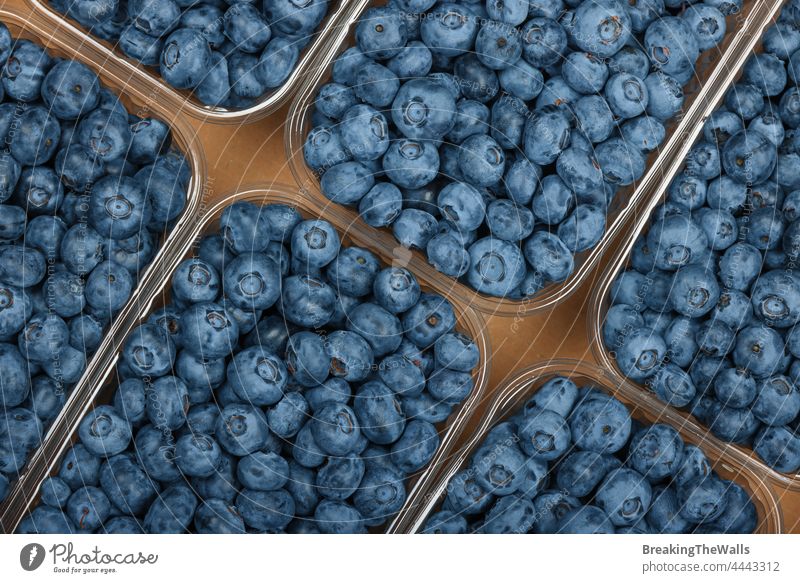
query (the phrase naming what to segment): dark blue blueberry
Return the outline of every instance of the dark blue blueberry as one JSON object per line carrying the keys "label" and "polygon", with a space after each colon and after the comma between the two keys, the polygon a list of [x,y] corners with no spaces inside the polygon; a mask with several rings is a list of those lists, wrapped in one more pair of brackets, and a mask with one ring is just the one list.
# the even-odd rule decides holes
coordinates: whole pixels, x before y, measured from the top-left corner
{"label": "dark blue blueberry", "polygon": [[107,405],[94,408],[80,423],[78,433],[82,444],[92,453],[100,457],[110,457],[122,452],[127,448],[132,436],[129,421],[122,416],[112,407]]}
{"label": "dark blue blueberry", "polygon": [[92,533],[102,526],[111,513],[111,505],[108,498],[102,490],[93,486],[84,486],[73,492],[67,503],[65,512],[75,526],[78,533]]}
{"label": "dark blue blueberry", "polygon": [[800,438],[787,427],[768,427],[763,428],[756,436],[753,444],[753,448],[757,455],[768,465],[779,472],[794,473],[800,466]]}
{"label": "dark blue blueberry", "polygon": [[630,526],[642,519],[648,512],[652,499],[652,489],[645,476],[634,470],[626,468],[620,468],[610,472],[598,487],[595,499],[597,506],[607,514],[611,522],[616,526]]}
{"label": "dark blue blueberry", "polygon": [[716,476],[711,475],[693,479],[678,486],[677,495],[681,517],[693,523],[712,521],[719,517],[725,510],[727,501],[725,494],[727,488],[725,483]]}
{"label": "dark blue blueberry", "polygon": [[253,346],[236,353],[227,368],[227,379],[234,392],[245,402],[261,405],[273,405],[281,399],[289,377],[283,361],[267,349],[261,346]]}

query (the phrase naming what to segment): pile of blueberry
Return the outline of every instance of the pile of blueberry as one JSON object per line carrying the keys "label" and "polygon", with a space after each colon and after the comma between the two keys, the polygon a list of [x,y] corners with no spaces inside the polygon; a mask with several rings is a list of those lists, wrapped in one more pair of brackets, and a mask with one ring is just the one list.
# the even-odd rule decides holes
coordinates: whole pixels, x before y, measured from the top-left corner
{"label": "pile of blueberry", "polygon": [[129,114],[113,92],[101,86],[97,75],[80,62],[52,57],[42,47],[27,40],[13,40],[6,26],[0,23],[0,212],[0,502],[7,496],[9,480],[14,480],[65,403],[68,392],[80,378],[112,318],[127,303],[141,271],[151,262],[158,248],[159,238],[183,209],[191,171],[182,153],[170,148],[170,128],[161,121]]}
{"label": "pile of blueberry", "polygon": [[321,176],[321,191],[333,202],[356,207],[364,221],[373,227],[390,227],[400,244],[426,252],[428,261],[439,271],[489,296],[529,298],[550,283],[564,282],[574,270],[575,255],[595,247],[605,233],[607,209],[620,187],[631,185],[644,174],[647,155],[665,139],[664,123],[680,111],[684,101],[682,86],[692,77],[698,54],[719,44],[726,31],[725,15],[739,11],[741,0],[713,0],[688,6],[673,0],[485,0],[391,0],[387,7],[368,9],[355,29],[356,46],[344,51],[333,64],[333,81],[322,86],[316,98],[313,125],[303,147],[306,164]]}
{"label": "pile of blueberry", "polygon": [[163,79],[177,89],[190,90],[203,104],[216,107],[245,108],[269,91],[281,87],[297,65],[300,53],[311,40],[327,14],[330,0],[266,0],[262,2],[222,0],[48,0],[51,7],[77,21],[96,37],[112,43],[126,55],[146,65],[158,68]]}
{"label": "pile of blueberry", "polygon": [[665,424],[642,424],[632,418],[625,405],[596,386],[578,387],[569,378],[556,377],[545,383],[514,417],[493,427],[472,457],[468,467],[449,480],[442,510],[429,517],[424,527],[425,533],[552,534],[636,533],[640,534],[723,533],[752,534],[758,523],[757,511],[748,492],[734,482],[720,479],[699,447],[685,444],[676,430]]}
{"label": "pile of blueberry", "polygon": [[385,267],[366,248],[342,247],[336,229],[325,220],[303,220],[295,209],[277,203],[263,207],[240,201],[223,210],[219,232],[202,239],[197,257],[183,261],[172,278],[172,301],[134,331],[124,345],[119,385],[111,405],[99,405],[79,424],[79,439],[60,464],[60,471],[41,486],[41,503],[21,525],[21,532],[235,533],[239,532],[356,533],[382,524],[401,509],[406,497],[405,479],[426,467],[440,444],[437,427],[473,390],[471,370],[479,364],[480,354],[473,340],[455,330],[456,315],[446,298],[422,291],[416,278],[403,267]]}
{"label": "pile of blueberry", "polygon": [[764,35],[763,52],[749,58],[740,81],[729,89],[722,106],[705,121],[702,139],[692,148],[683,171],[670,185],[666,201],[654,212],[648,232],[636,242],[627,271],[621,272],[612,289],[612,305],[604,321],[603,338],[625,376],[648,385],[661,399],[677,407],[685,407],[720,439],[752,447],[765,463],[779,472],[794,473],[800,469],[800,350],[800,277],[795,273],[800,246],[800,94],[800,11],[791,6]]}

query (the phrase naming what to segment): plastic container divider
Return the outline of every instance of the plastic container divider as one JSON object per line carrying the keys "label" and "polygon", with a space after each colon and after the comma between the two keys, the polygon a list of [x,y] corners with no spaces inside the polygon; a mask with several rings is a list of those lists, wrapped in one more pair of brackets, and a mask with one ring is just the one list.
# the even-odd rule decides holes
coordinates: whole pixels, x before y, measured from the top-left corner
{"label": "plastic container divider", "polygon": [[104,356],[113,346],[113,337],[136,312],[138,298],[158,277],[160,264],[166,259],[178,233],[190,226],[201,205],[206,174],[206,163],[203,151],[192,128],[178,115],[166,108],[141,89],[137,81],[129,78],[108,64],[89,48],[53,34],[47,23],[31,15],[24,15],[10,8],[1,8],[0,19],[9,29],[13,37],[28,39],[47,49],[51,54],[80,61],[98,74],[102,85],[114,91],[129,110],[137,115],[156,117],[168,123],[172,130],[173,143],[183,152],[193,173],[187,192],[186,205],[166,241],[162,241],[159,250],[140,278],[126,306],[113,320],[100,345],[88,362],[86,370],[70,394],[61,412],[46,432],[40,449],[32,454],[19,480],[13,484],[6,499],[0,507],[0,532],[7,523],[7,516],[12,516],[24,501],[26,476],[33,474],[47,442],[58,441],[68,421],[70,410],[79,404],[84,393],[91,390],[97,376],[106,367]]}
{"label": "plastic container divider", "polygon": [[631,411],[633,418],[650,423],[663,423],[673,426],[686,442],[702,448],[715,470],[722,478],[735,481],[750,493],[757,510],[759,522],[756,532],[760,534],[781,533],[783,529],[783,519],[781,509],[769,485],[760,478],[759,469],[746,461],[741,462],[728,459],[727,453],[712,441],[707,441],[702,433],[674,413],[653,408],[649,403],[639,402],[638,393],[616,383],[616,379],[599,368],[587,362],[563,359],[532,366],[517,375],[496,393],[486,413],[481,417],[478,428],[461,448],[445,452],[444,456],[451,459],[434,486],[417,497],[418,503],[407,507],[398,519],[400,529],[408,533],[420,532],[429,516],[438,509],[446,496],[449,482],[459,471],[465,467],[474,451],[481,445],[487,433],[498,423],[513,415],[546,381],[555,376],[564,376],[570,378],[580,386],[590,385],[595,386],[623,402]]}
{"label": "plastic container divider", "polygon": [[661,180],[663,168],[681,147],[697,113],[703,110],[716,74],[716,68],[729,61],[737,53],[748,28],[760,20],[772,4],[772,0],[745,0],[742,11],[727,18],[728,33],[718,47],[702,53],[697,65],[697,74],[684,89],[685,96],[684,113],[666,125],[668,138],[647,160],[647,172],[638,183],[621,189],[608,209],[606,233],[596,247],[576,256],[576,271],[563,283],[549,285],[531,298],[518,300],[496,298],[479,293],[432,267],[421,252],[404,250],[388,230],[370,227],[359,218],[357,211],[329,201],[320,191],[319,176],[304,163],[302,151],[305,138],[310,128],[315,99],[320,86],[329,80],[334,58],[352,43],[353,33],[359,17],[369,5],[384,5],[385,1],[361,2],[362,7],[352,12],[348,22],[341,23],[341,30],[331,38],[331,47],[317,58],[293,102],[285,132],[286,150],[290,168],[302,191],[329,207],[338,207],[349,215],[351,222],[358,220],[359,228],[371,232],[371,237],[387,252],[410,257],[416,270],[444,291],[484,313],[508,316],[523,316],[551,308],[562,302],[581,286],[631,218],[637,215],[637,209],[648,201],[653,184]]}
{"label": "plastic container divider", "polygon": [[[114,368],[120,357],[125,338],[134,328],[147,319],[152,310],[164,304],[168,297],[172,273],[185,258],[191,256],[201,237],[212,231],[223,209],[236,201],[247,201],[257,204],[281,203],[296,207],[305,218],[324,218],[332,223],[340,234],[343,244],[363,247],[374,251],[385,265],[391,265],[391,258],[372,248],[369,235],[357,230],[350,230],[334,217],[323,216],[322,209],[298,196],[296,188],[277,184],[265,185],[253,185],[224,197],[209,208],[190,230],[186,231],[171,249],[170,257],[165,259],[158,279],[139,303],[140,312],[116,338],[104,370],[100,372],[91,392],[87,392],[85,401],[71,411],[69,427],[65,428],[61,440],[51,440],[34,478],[26,484],[26,503],[16,506],[14,514],[4,519],[2,526],[7,531],[13,531],[27,512],[35,506],[41,481],[56,470],[62,456],[69,446],[77,440],[77,427],[81,420],[92,407],[98,404],[110,403],[116,388]],[[407,505],[423,490],[427,489],[442,461],[443,452],[453,447],[459,438],[465,422],[471,415],[476,405],[483,399],[489,376],[490,346],[483,319],[479,313],[457,302],[451,301],[457,317],[456,329],[472,337],[479,348],[481,356],[479,364],[473,372],[474,388],[471,394],[440,427],[441,444],[427,468],[411,477],[412,483],[407,486]],[[423,291],[430,289],[423,277],[419,279]],[[387,528],[388,533],[396,531],[394,518]]]}
{"label": "plastic container divider", "polygon": [[366,0],[330,0],[329,12],[314,35],[314,39],[301,52],[295,68],[281,87],[267,92],[249,107],[241,109],[229,109],[204,105],[185,91],[175,89],[162,80],[156,68],[143,65],[135,59],[128,57],[111,43],[95,37],[80,24],[52,9],[46,0],[26,0],[37,14],[49,22],[54,34],[62,36],[71,42],[90,46],[92,50],[104,55],[104,59],[113,61],[131,76],[139,78],[141,82],[151,86],[150,90],[160,99],[178,111],[186,113],[197,119],[220,124],[235,124],[255,121],[272,113],[288,102],[319,52],[327,51],[330,43],[329,36],[334,35],[342,22],[348,22],[350,13]]}
{"label": "plastic container divider", "polygon": [[[687,423],[692,423],[701,431],[709,431],[688,413],[673,408],[659,400],[650,390],[629,380],[621,373],[611,352],[604,347],[602,329],[607,311],[610,306],[610,292],[614,279],[627,266],[629,256],[638,237],[647,231],[652,213],[664,200],[670,183],[682,168],[687,154],[701,134],[704,121],[721,103],[728,88],[738,78],[745,63],[756,47],[764,31],[774,20],[779,13],[783,2],[773,2],[764,7],[762,19],[754,23],[743,41],[740,52],[718,70],[718,89],[709,100],[704,110],[694,119],[690,130],[686,133],[684,142],[667,168],[662,180],[656,184],[648,196],[649,202],[629,232],[625,241],[618,249],[600,278],[589,303],[589,320],[587,326],[592,353],[596,361],[620,382],[624,383],[640,393],[643,400],[647,400],[652,406],[672,410],[683,417]],[[758,466],[759,471],[784,487],[800,492],[800,474],[790,475],[778,472],[756,458],[751,449],[718,439],[709,433],[708,438],[714,440],[732,456],[743,462],[748,461]]]}

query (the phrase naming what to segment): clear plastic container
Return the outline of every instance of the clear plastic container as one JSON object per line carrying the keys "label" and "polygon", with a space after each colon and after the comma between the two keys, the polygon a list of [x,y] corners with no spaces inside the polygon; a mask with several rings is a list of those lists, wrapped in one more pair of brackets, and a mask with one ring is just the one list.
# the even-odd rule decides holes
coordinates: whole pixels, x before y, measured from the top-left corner
{"label": "clear plastic container", "polygon": [[7,26],[13,37],[30,40],[45,48],[53,55],[82,62],[98,75],[102,86],[111,89],[128,109],[138,115],[160,118],[171,126],[173,143],[184,153],[191,168],[192,176],[187,192],[186,206],[176,222],[170,236],[160,242],[159,251],[140,277],[128,303],[116,316],[105,333],[103,341],[88,362],[84,374],[72,390],[62,411],[46,432],[41,449],[31,455],[28,466],[17,483],[12,485],[7,498],[0,507],[0,528],[5,523],[2,517],[24,496],[25,476],[32,471],[43,454],[47,443],[57,440],[68,423],[69,412],[87,391],[91,391],[96,378],[106,368],[104,356],[112,346],[113,338],[138,311],[138,299],[141,294],[160,279],[160,266],[170,255],[170,251],[178,239],[177,234],[191,226],[201,206],[206,178],[206,162],[202,148],[194,132],[184,119],[158,102],[140,88],[139,84],[112,66],[107,66],[99,55],[68,37],[64,38],[54,35],[46,22],[34,16],[26,15],[9,8],[1,8],[0,20]]}
{"label": "clear plastic container", "polygon": [[556,376],[566,376],[580,386],[592,385],[617,398],[629,408],[633,418],[644,422],[669,424],[677,430],[685,442],[702,448],[720,478],[734,481],[748,491],[756,507],[759,521],[756,532],[760,534],[777,534],[783,531],[783,516],[772,489],[760,476],[760,470],[747,462],[732,461],[716,443],[706,441],[703,435],[693,425],[683,423],[683,419],[671,412],[658,409],[640,401],[637,392],[618,384],[615,378],[594,365],[582,361],[568,360],[554,360],[547,363],[535,365],[521,372],[496,392],[485,414],[478,419],[471,419],[469,425],[477,424],[468,441],[460,447],[444,453],[448,464],[438,473],[435,485],[412,499],[398,519],[398,529],[408,533],[420,532],[429,516],[438,510],[446,495],[450,479],[467,465],[472,454],[482,443],[486,435],[495,425],[513,415],[548,380]]}
{"label": "clear plastic container", "polygon": [[[115,369],[125,337],[155,310],[168,300],[172,274],[183,259],[192,255],[198,242],[205,234],[216,231],[218,218],[224,208],[237,201],[248,201],[257,204],[281,203],[293,206],[306,218],[321,217],[331,222],[338,229],[344,246],[359,246],[373,250],[385,264],[391,265],[391,259],[372,246],[368,235],[358,230],[350,230],[335,217],[328,216],[317,205],[304,201],[295,188],[276,184],[251,186],[226,196],[204,211],[202,218],[191,228],[184,231],[161,266],[160,276],[139,299],[137,317],[127,322],[126,328],[116,335],[105,360],[106,368],[96,376],[91,390],[84,393],[80,402],[75,402],[69,412],[69,425],[65,424],[57,438],[49,440],[37,462],[24,481],[25,496],[19,498],[2,519],[3,531],[12,532],[26,513],[38,503],[38,492],[41,481],[56,469],[60,459],[68,447],[77,440],[77,426],[88,411],[96,405],[110,403],[117,385]],[[473,372],[474,386],[472,394],[454,410],[449,419],[439,425],[441,445],[428,467],[437,468],[441,464],[443,452],[453,447],[461,435],[464,424],[479,402],[484,399],[489,373],[491,351],[484,321],[478,312],[452,301],[457,318],[456,329],[473,338],[480,351],[480,362]],[[407,485],[408,499],[412,499],[420,491],[430,487],[433,471],[429,469],[414,474]],[[419,278],[423,291],[431,289],[423,277]],[[392,522],[387,528],[387,532],[394,532],[395,526]]]}
{"label": "clear plastic container", "polygon": [[[651,153],[647,161],[647,172],[637,184],[621,189],[608,210],[606,231],[600,242],[592,249],[578,254],[575,259],[575,272],[563,283],[549,285],[532,297],[524,300],[513,300],[493,297],[476,292],[469,287],[439,272],[429,264],[423,253],[402,248],[388,229],[374,229],[358,218],[358,211],[331,202],[322,194],[319,183],[319,175],[305,164],[302,151],[306,136],[310,128],[315,99],[319,88],[330,79],[333,62],[336,56],[353,44],[353,33],[359,17],[368,6],[353,11],[348,22],[341,25],[342,30],[331,37],[332,47],[319,57],[311,68],[292,105],[285,135],[287,157],[293,174],[302,191],[331,207],[342,208],[359,228],[372,233],[371,237],[387,252],[410,258],[417,272],[423,274],[430,282],[436,282],[439,289],[485,313],[519,317],[551,308],[562,302],[586,281],[601,257],[606,254],[616,236],[624,232],[626,223],[637,214],[637,209],[648,202],[648,193],[653,184],[660,181],[663,173],[662,168],[684,141],[684,136],[692,125],[685,122],[703,108],[717,65],[727,61],[739,45],[751,23],[759,20],[770,2],[763,0],[745,0],[742,11],[727,18],[727,34],[719,46],[703,53],[697,63],[696,76],[684,88],[685,99],[684,111],[667,125],[667,138],[658,150]],[[382,1],[361,4],[384,5]]]}
{"label": "clear plastic container", "polygon": [[111,43],[95,37],[80,24],[54,10],[46,0],[28,0],[36,13],[49,23],[54,35],[59,35],[83,46],[88,46],[93,51],[103,56],[103,60],[113,61],[129,75],[148,85],[154,99],[200,120],[223,124],[236,124],[255,121],[272,113],[288,102],[299,84],[305,77],[312,63],[318,55],[324,55],[331,42],[330,38],[338,30],[340,22],[347,22],[352,11],[357,9],[366,0],[330,0],[329,12],[309,43],[301,52],[296,67],[281,87],[267,92],[249,107],[241,109],[229,109],[204,105],[186,91],[175,89],[162,80],[156,68],[143,65],[137,60],[127,56]]}
{"label": "clear plastic container", "polygon": [[777,16],[783,3],[777,2],[763,7],[763,19],[754,23],[744,40],[741,50],[720,68],[719,88],[708,101],[702,113],[692,120],[691,130],[684,135],[685,141],[665,170],[660,182],[656,183],[648,196],[649,201],[621,244],[600,277],[589,303],[588,330],[592,353],[598,363],[616,378],[618,382],[628,384],[640,393],[642,399],[650,402],[652,406],[673,410],[684,418],[684,422],[694,424],[699,432],[707,433],[707,439],[715,441],[733,458],[757,465],[760,474],[768,476],[782,486],[800,492],[800,473],[791,475],[778,472],[759,460],[751,448],[725,442],[713,436],[707,428],[687,412],[675,409],[660,401],[650,390],[625,378],[617,365],[613,354],[604,346],[602,328],[610,303],[611,287],[618,274],[626,268],[633,246],[640,235],[648,231],[651,213],[664,201],[670,183],[682,168],[687,154],[701,134],[704,120],[715,111],[724,98],[726,90],[740,76],[743,65],[756,48],[761,35]]}

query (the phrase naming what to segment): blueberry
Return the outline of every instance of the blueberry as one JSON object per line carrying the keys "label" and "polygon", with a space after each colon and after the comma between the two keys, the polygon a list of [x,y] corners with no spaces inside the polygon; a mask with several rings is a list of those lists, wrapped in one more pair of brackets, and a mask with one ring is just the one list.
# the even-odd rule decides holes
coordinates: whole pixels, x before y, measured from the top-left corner
{"label": "blueberry", "polygon": [[240,485],[236,477],[236,465],[233,458],[223,453],[217,471],[207,478],[192,478],[191,483],[200,497],[205,500],[216,498],[220,499],[230,504],[233,502],[238,492]]}
{"label": "blueberry", "polygon": [[564,492],[568,492],[570,496],[583,497],[589,495],[612,469],[619,467],[620,463],[612,456],[589,451],[576,451],[567,455],[558,465],[556,472],[556,483]]}
{"label": "blueberry", "polygon": [[[661,400],[677,407],[683,407],[689,404],[696,394],[697,390],[691,378],[687,373],[672,362],[666,364],[657,372],[652,381],[652,389]],[[674,344],[669,344],[671,348]]]}
{"label": "blueberry", "polygon": [[358,47],[365,56],[380,60],[385,60],[396,56],[406,44],[408,37],[406,25],[402,12],[396,8],[386,7],[368,9],[360,18],[356,28],[355,37]]}
{"label": "blueberry", "polygon": [[761,382],[752,405],[752,412],[758,419],[767,425],[774,426],[784,425],[794,420],[800,410],[800,396],[793,382],[785,376],[779,375],[768,378]]}
{"label": "blueberry", "polygon": [[757,378],[768,377],[776,372],[785,350],[783,340],[779,334],[769,327],[756,325],[747,327],[741,330],[737,336],[736,345],[733,351],[733,359],[736,365],[746,369]]}
{"label": "blueberry", "polygon": [[344,502],[329,500],[323,500],[317,506],[314,512],[314,520],[317,526],[322,533],[331,534],[357,534],[365,532],[363,523],[364,519],[358,510],[352,506]]}
{"label": "blueberry", "polygon": [[757,434],[753,443],[753,448],[756,453],[764,462],[777,471],[789,473],[795,473],[800,465],[800,440],[795,433],[786,427],[774,427],[766,426]]}
{"label": "blueberry", "polygon": [[702,316],[711,311],[718,301],[720,293],[720,286],[714,274],[699,266],[692,265],[680,269],[674,278],[673,287],[669,295],[670,304],[673,309],[681,314],[692,318]]}
{"label": "blueberry", "polygon": [[224,450],[233,455],[240,456],[247,455],[262,448],[268,439],[269,431],[266,418],[262,411],[256,407],[243,404],[231,404],[224,407],[217,421],[214,435],[219,444]]}
{"label": "blueberry", "polygon": [[211,64],[211,50],[202,32],[194,29],[184,28],[175,31],[166,38],[159,61],[161,75],[169,84],[179,89],[190,89],[196,87]]}
{"label": "blueberry", "polygon": [[445,369],[438,369],[428,378],[427,388],[430,394],[436,399],[449,405],[455,406],[465,400],[469,395],[473,388],[473,381],[472,377],[469,373]]}
{"label": "blueberry", "polygon": [[316,482],[317,489],[320,495],[327,499],[343,501],[353,495],[357,490],[365,472],[365,463],[359,456],[350,454],[342,457],[330,457],[317,473]]}
{"label": "blueberry", "polygon": [[231,361],[227,368],[227,378],[230,385],[236,394],[246,402],[262,406],[275,404],[281,399],[289,377],[283,361],[267,349],[261,346],[252,346],[237,353]]}
{"label": "blueberry", "polygon": [[746,83],[740,83],[731,87],[725,97],[725,106],[732,111],[744,121],[748,121],[754,118],[762,112],[765,108],[765,100],[760,88],[754,85]]}
{"label": "blueberry", "polygon": [[104,492],[115,508],[121,509],[124,513],[136,516],[140,516],[144,514],[158,493],[158,486],[136,462],[135,458],[129,454],[121,454],[109,458],[103,465],[100,471],[100,483]]}
{"label": "blueberry", "polygon": [[611,522],[616,526],[629,526],[641,520],[648,512],[652,499],[652,493],[650,485],[643,475],[633,469],[621,468],[610,472],[598,487],[595,502],[601,510],[606,512]]}
{"label": "blueberry", "polygon": [[767,137],[757,131],[741,131],[732,136],[726,143],[722,151],[722,164],[726,173],[737,182],[754,184],[762,182],[767,179],[775,167],[776,155],[774,146]]}
{"label": "blueberry", "polygon": [[71,534],[76,533],[77,529],[70,519],[61,509],[43,504],[33,509],[22,521],[15,532],[19,534]]}
{"label": "blueberry", "polygon": [[532,116],[528,118],[526,125],[523,139],[525,155],[534,163],[542,165],[549,165],[556,161],[561,152],[568,147],[570,138],[570,123],[566,116],[561,110],[553,108],[546,108],[534,112]]}
{"label": "blueberry", "polygon": [[200,303],[190,306],[181,316],[180,345],[189,353],[199,357],[214,359],[229,355],[237,345],[238,333],[238,324],[227,312],[222,305],[214,303]]}
{"label": "blueberry", "polygon": [[173,342],[162,328],[154,324],[144,324],[133,331],[131,335],[126,342],[123,349],[123,358],[136,375],[157,377],[165,374],[172,368],[175,356],[175,347]]}
{"label": "blueberry", "polygon": [[224,208],[220,220],[220,233],[228,249],[237,254],[252,252],[261,252],[267,247],[269,239],[265,234],[271,235],[271,226],[267,215],[262,208],[251,203],[243,201],[238,201]]}
{"label": "blueberry", "polygon": [[66,393],[61,383],[46,376],[38,376],[31,379],[30,407],[39,419],[46,425],[53,421],[60,412],[66,401]]}
{"label": "blueberry", "polygon": [[111,505],[107,497],[101,489],[91,486],[85,486],[73,492],[67,503],[65,512],[77,528],[77,532],[91,533],[99,529],[111,513]]}
{"label": "blueberry", "polygon": [[41,87],[47,71],[52,66],[52,59],[43,48],[28,40],[20,39],[14,42],[0,72],[0,80],[7,96],[15,100],[23,102],[32,102],[40,96]]}
{"label": "blueberry", "polygon": [[658,486],[653,489],[652,502],[646,516],[647,523],[651,526],[656,533],[665,534],[683,534],[688,532],[691,526],[689,522],[680,515],[680,509],[675,488],[671,486]]}
{"label": "blueberry", "polygon": [[311,430],[315,441],[328,455],[339,456],[346,455],[354,452],[358,445],[361,435],[357,417],[353,410],[344,404],[329,403],[316,413],[311,422]]}
{"label": "blueberry", "polygon": [[414,419],[407,423],[402,436],[391,446],[391,461],[401,470],[407,473],[413,473],[423,468],[432,459],[440,444],[439,436],[436,429],[431,423],[418,419]]}
{"label": "blueberry", "polygon": [[575,13],[575,29],[573,33],[576,42],[581,49],[595,54],[601,58],[607,58],[612,56],[620,50],[627,42],[631,35],[632,29],[632,21],[629,13],[622,4],[612,1],[608,1],[596,5],[583,3],[578,7]]}
{"label": "blueberry", "polygon": [[420,32],[422,41],[436,54],[452,57],[462,54],[472,48],[478,33],[479,23],[467,7],[453,3],[441,3],[421,21]]}
{"label": "blueberry", "polygon": [[131,295],[134,283],[130,272],[122,266],[112,261],[105,261],[96,266],[88,276],[84,290],[87,302],[99,317],[109,317],[124,307]]}
{"label": "blueberry", "polygon": [[9,244],[0,248],[0,281],[9,286],[21,288],[30,287],[39,283],[44,277],[46,270],[44,266],[46,260],[41,252],[34,248],[25,245]]}
{"label": "blueberry", "polygon": [[536,273],[541,275],[548,282],[560,282],[566,280],[574,270],[574,259],[572,254],[565,244],[557,235],[544,231],[537,231],[523,243],[524,257]]}
{"label": "blueberry", "polygon": [[404,139],[392,142],[383,158],[383,168],[388,178],[399,187],[413,189],[422,187],[432,182],[437,175],[440,162],[437,148],[429,142]]}
{"label": "blueberry", "polygon": [[578,404],[572,412],[568,420],[573,441],[579,448],[600,453],[613,453],[620,450],[628,440],[631,432],[631,420],[629,412],[623,404],[614,398],[604,396],[592,399],[585,399]]}
{"label": "blueberry", "polygon": [[420,296],[420,286],[413,274],[404,268],[398,267],[390,267],[382,270],[374,277],[373,290],[376,301],[385,309],[394,314],[399,314],[413,307],[417,302]]}
{"label": "blueberry", "polygon": [[180,534],[186,532],[189,527],[194,516],[198,501],[191,489],[187,485],[180,484],[171,487],[160,494],[150,507],[144,518],[144,529],[151,534]]}
{"label": "blueberry", "polygon": [[92,454],[81,444],[76,444],[69,448],[62,458],[58,475],[70,488],[72,492],[85,485],[95,485],[98,483],[101,460]]}
{"label": "blueberry", "polygon": [[645,32],[644,43],[645,48],[654,66],[672,76],[686,76],[687,72],[691,75],[696,60],[700,52],[699,44],[687,20],[675,17],[667,16],[656,20],[650,24]]}
{"label": "blueberry", "polygon": [[629,462],[632,467],[637,470],[648,480],[652,483],[656,483],[672,475],[681,464],[684,446],[683,441],[675,430],[669,426],[662,424],[655,424],[637,432],[632,438],[629,448]]}
{"label": "blueberry", "polygon": [[174,272],[172,278],[172,292],[174,297],[182,301],[190,303],[210,302],[215,300],[219,294],[220,284],[220,275],[214,266],[200,258],[191,258],[183,261]]}
{"label": "blueberry", "polygon": [[55,154],[59,144],[61,130],[58,120],[42,106],[34,105],[23,110],[15,121],[14,130],[5,137],[6,145],[17,162],[24,166],[30,166],[47,163]]}
{"label": "blueberry", "polygon": [[375,227],[382,227],[391,225],[399,215],[402,209],[402,194],[396,186],[390,183],[382,182],[378,182],[363,196],[359,202],[359,214],[368,225]]}
{"label": "blueberry", "polygon": [[265,47],[272,35],[270,27],[259,9],[246,2],[238,2],[231,5],[221,19],[224,26],[224,34],[231,42],[235,44],[237,49],[249,53],[258,53]]}
{"label": "blueberry", "polygon": [[719,517],[724,512],[726,505],[726,486],[724,482],[715,476],[705,476],[707,477],[696,478],[678,486],[677,494],[681,517],[693,523],[712,521]]}
{"label": "blueberry", "polygon": [[132,436],[129,422],[112,407],[108,406],[101,406],[92,410],[81,422],[79,429],[79,434],[81,441],[88,451],[98,456],[105,456],[110,457],[122,452],[127,448]]}
{"label": "blueberry", "polygon": [[777,328],[785,328],[793,326],[800,318],[800,304],[800,290],[794,277],[791,272],[779,269],[760,274],[758,279],[751,288],[751,299],[754,314],[760,319]]}
{"label": "blueberry", "polygon": [[526,409],[524,418],[520,423],[519,432],[520,446],[526,454],[537,459],[549,461],[556,459],[566,452],[571,442],[570,429],[565,419],[556,412],[545,409]]}
{"label": "blueberry", "polygon": [[353,502],[357,510],[367,519],[385,519],[393,515],[401,509],[406,499],[406,491],[401,474],[389,468],[376,465],[367,464],[366,472],[353,498]]}
{"label": "blueberry", "polygon": [[325,356],[324,342],[320,336],[311,332],[303,331],[291,335],[288,340],[288,347],[286,351],[286,365],[294,380],[304,386],[312,387],[325,381],[329,373],[330,362]]}
{"label": "blueberry", "polygon": [[712,470],[710,464],[702,450],[695,445],[685,444],[683,459],[680,466],[674,471],[674,479],[677,486],[688,482],[696,478],[703,477],[710,474]]}
{"label": "blueberry", "polygon": [[221,499],[211,499],[203,500],[198,506],[194,518],[194,527],[199,534],[241,534],[245,533],[245,526],[242,518],[235,506],[229,504]]}
{"label": "blueberry", "polygon": [[320,268],[331,262],[339,254],[340,242],[338,234],[331,224],[322,220],[308,220],[300,223],[293,230],[291,240],[291,250],[295,259],[312,268]]}
{"label": "blueberry", "polygon": [[354,90],[359,99],[376,108],[386,108],[394,102],[400,88],[400,83],[396,74],[386,67],[375,62],[369,61],[356,73]]}
{"label": "blueberry", "polygon": [[40,489],[40,495],[43,503],[54,508],[63,508],[66,504],[72,492],[71,488],[61,479],[56,476],[47,477],[41,484]]}
{"label": "blueberry", "polygon": [[424,249],[435,233],[438,227],[436,219],[428,212],[412,208],[407,208],[402,211],[400,215],[393,224],[393,232],[397,240],[405,247]]}
{"label": "blueberry", "polygon": [[164,39],[150,35],[138,29],[135,24],[131,23],[123,28],[119,37],[119,46],[124,54],[139,61],[144,65],[156,67],[159,65],[159,60],[163,49]]}
{"label": "blueberry", "polygon": [[346,331],[336,331],[327,336],[325,346],[325,352],[330,361],[330,371],[333,376],[343,378],[350,383],[364,380],[370,373],[373,364],[374,356],[370,343],[357,333]]}
{"label": "blueberry", "polygon": [[290,438],[297,434],[305,422],[309,412],[309,405],[304,396],[298,392],[290,392],[283,397],[274,407],[267,412],[267,417],[269,426],[272,432],[281,438],[286,439]]}
{"label": "blueberry", "polygon": [[290,467],[285,459],[274,453],[255,452],[242,458],[237,467],[237,476],[243,486],[252,490],[266,491],[282,489],[287,483],[290,475]]}
{"label": "blueberry", "polygon": [[[446,87],[429,78],[410,80],[402,85],[396,95],[392,104],[391,117],[398,131],[406,137],[413,140],[439,140],[452,130],[456,119],[456,100]],[[426,24],[434,19],[425,19]]]}
{"label": "blueberry", "polygon": [[278,266],[268,255],[261,253],[243,253],[226,265],[222,274],[223,290],[227,298],[237,307],[246,311],[264,310],[272,306],[277,300],[280,294],[280,274]]}
{"label": "blueberry", "polygon": [[726,482],[727,489],[725,494],[726,500],[725,509],[720,516],[707,526],[721,533],[740,534],[749,534],[754,532],[758,523],[757,511],[749,494],[740,486],[733,482]]}
{"label": "blueberry", "polygon": [[566,512],[557,524],[557,533],[564,534],[607,534],[614,533],[614,527],[608,516],[600,509],[595,506],[587,505]]}
{"label": "blueberry", "polygon": [[759,132],[766,136],[774,145],[779,146],[783,143],[785,136],[785,129],[779,118],[771,111],[767,112],[763,112],[750,121],[747,128],[752,131],[754,130]]}

